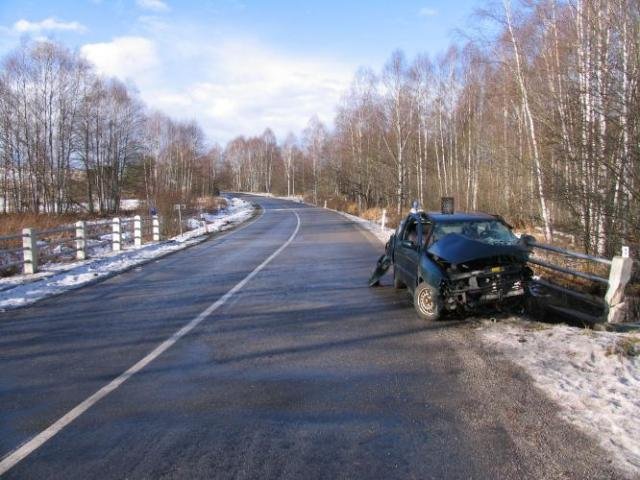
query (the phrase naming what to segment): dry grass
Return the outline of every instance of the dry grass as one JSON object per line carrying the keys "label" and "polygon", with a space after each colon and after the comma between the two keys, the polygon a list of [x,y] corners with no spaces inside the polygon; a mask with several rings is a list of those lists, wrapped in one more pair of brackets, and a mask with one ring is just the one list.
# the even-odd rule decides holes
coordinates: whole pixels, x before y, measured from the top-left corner
{"label": "dry grass", "polygon": [[228,204],[225,198],[221,197],[208,196],[204,196],[196,199],[196,207],[210,213],[214,213],[218,211],[223,208],[227,207]]}
{"label": "dry grass", "polygon": [[370,221],[379,222],[382,216],[382,208],[377,207],[373,207],[363,211],[360,216],[360,217]]}
{"label": "dry grass", "polygon": [[617,355],[625,357],[633,357],[640,356],[640,337],[634,336],[625,336],[618,339],[614,345],[607,346],[606,355]]}
{"label": "dry grass", "polygon": [[167,195],[160,198],[157,203],[157,211],[161,218],[161,238],[173,237],[181,232],[178,211],[174,206],[178,204],[184,205],[180,212],[182,217],[183,227],[182,232],[186,231],[184,226],[188,218],[193,217],[197,217],[201,212],[216,213],[222,208],[227,207],[227,201],[221,197],[207,196],[199,197],[190,202],[180,201],[179,198]]}
{"label": "dry grass", "polygon": [[[383,207],[376,206],[361,211],[358,207],[357,203],[338,198],[326,198],[328,208],[344,212],[353,215],[355,215],[370,221],[379,222],[382,216]],[[396,228],[404,215],[399,216],[393,212],[391,208],[387,208],[386,226],[390,228]],[[319,205],[324,205],[324,200],[323,198],[319,203]]]}
{"label": "dry grass", "polygon": [[[0,214],[0,236],[20,235],[24,228],[32,228],[38,231],[47,230],[74,223],[81,220],[87,221],[105,218],[109,218],[111,215],[80,213],[58,214],[47,214],[17,213],[15,214]],[[17,247],[21,245],[21,238],[16,240],[0,241],[0,250]]]}

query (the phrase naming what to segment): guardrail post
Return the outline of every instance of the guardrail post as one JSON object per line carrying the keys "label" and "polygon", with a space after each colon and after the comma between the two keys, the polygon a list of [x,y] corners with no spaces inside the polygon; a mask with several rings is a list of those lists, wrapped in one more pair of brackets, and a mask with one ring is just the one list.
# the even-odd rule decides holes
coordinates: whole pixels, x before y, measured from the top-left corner
{"label": "guardrail post", "polygon": [[203,228],[204,229],[204,233],[209,233],[207,224],[205,220],[201,220],[200,223],[201,228]]}
{"label": "guardrail post", "polygon": [[328,208],[327,207],[327,200],[325,200],[324,203],[324,209]]}
{"label": "guardrail post", "polygon": [[138,247],[142,246],[142,220],[140,215],[136,215],[135,217],[134,215],[134,244],[137,248]]}
{"label": "guardrail post", "polygon": [[37,272],[38,268],[38,257],[37,234],[35,230],[30,228],[26,228],[22,230],[23,250],[23,270],[24,274],[33,274]]}
{"label": "guardrail post", "polygon": [[115,252],[121,251],[122,247],[121,224],[120,218],[116,217],[112,221],[112,250]]}
{"label": "guardrail post", "polygon": [[157,215],[153,215],[152,220],[152,228],[153,242],[159,242],[160,240],[160,223],[159,218]]}
{"label": "guardrail post", "polygon": [[76,260],[85,260],[87,256],[86,253],[86,221],[79,221],[75,223],[75,234],[76,256]]}
{"label": "guardrail post", "polygon": [[386,222],[386,209],[384,209],[382,210],[381,225],[381,229],[384,230]]}
{"label": "guardrail post", "polygon": [[625,321],[626,307],[624,300],[624,294],[625,288],[631,277],[633,264],[633,260],[627,256],[617,256],[613,258],[609,278],[609,287],[605,297],[607,309],[606,314],[606,319],[608,323],[620,323]]}

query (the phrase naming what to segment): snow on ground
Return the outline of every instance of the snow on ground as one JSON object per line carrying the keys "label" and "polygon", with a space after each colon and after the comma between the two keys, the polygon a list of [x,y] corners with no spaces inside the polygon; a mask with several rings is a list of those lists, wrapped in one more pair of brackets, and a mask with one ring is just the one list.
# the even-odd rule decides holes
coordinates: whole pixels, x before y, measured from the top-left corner
{"label": "snow on ground", "polygon": [[394,229],[388,228],[389,227],[382,228],[380,223],[375,222],[364,219],[360,217],[349,214],[338,210],[333,210],[341,215],[358,224],[364,228],[369,231],[384,244],[388,241],[390,236],[394,233]]}
{"label": "snow on ground", "polygon": [[[603,448],[610,452],[619,465],[634,475],[640,475],[640,333],[623,333],[601,332],[560,325],[552,325],[516,318],[509,321],[495,322],[488,320],[482,322],[479,331],[481,339],[487,344],[504,353],[509,359],[523,367],[532,377],[537,386],[541,389],[560,407],[561,416],[597,440]],[[384,244],[394,230],[387,228],[383,230],[378,223],[338,211],[343,216],[357,223],[372,233]]]}
{"label": "snow on ground", "polygon": [[112,252],[109,245],[97,245],[90,260],[59,264],[47,264],[42,266],[42,270],[34,275],[18,275],[0,279],[0,310],[8,310],[28,305],[47,297],[53,296],[115,274],[175,251],[189,247],[206,239],[206,234],[226,230],[249,219],[253,213],[252,204],[237,198],[230,198],[227,207],[216,214],[203,214],[206,225],[196,221],[198,227],[167,241],[135,247],[131,246],[122,252]]}
{"label": "snow on ground", "polygon": [[602,447],[609,451],[621,466],[636,475],[640,473],[640,333],[624,333],[602,332],[560,325],[552,325],[515,319],[496,323],[489,321],[484,321],[478,329],[482,340],[505,354],[508,358],[523,367],[532,377],[537,386],[560,406],[560,413],[564,418],[596,439]]}
{"label": "snow on ground", "polygon": [[244,194],[251,195],[265,197],[278,199],[283,200],[293,201],[299,203],[305,203],[302,195],[278,196],[270,193],[254,192],[239,192]]}

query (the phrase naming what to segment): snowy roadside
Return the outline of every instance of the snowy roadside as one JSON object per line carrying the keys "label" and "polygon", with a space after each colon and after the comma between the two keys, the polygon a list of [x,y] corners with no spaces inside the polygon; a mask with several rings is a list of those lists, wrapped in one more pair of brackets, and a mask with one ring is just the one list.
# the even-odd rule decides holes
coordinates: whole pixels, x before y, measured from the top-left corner
{"label": "snowy roadside", "polygon": [[[560,407],[561,416],[597,440],[602,447],[611,453],[617,464],[634,475],[640,475],[640,406],[640,333],[623,333],[601,332],[560,325],[553,325],[529,321],[522,318],[514,318],[507,321],[494,322],[486,319],[479,324],[478,333],[483,343],[501,352],[510,360],[524,368],[531,376],[538,387]],[[394,230],[387,228],[382,230],[379,224],[339,211],[335,212],[357,223],[375,235],[382,243],[386,243]]]}
{"label": "snowy roadside", "polygon": [[518,319],[498,322],[483,321],[478,328],[479,337],[488,345],[496,349],[528,372],[537,386],[559,405],[561,416],[597,440],[601,446],[611,453],[618,464],[634,475],[640,475],[640,378],[640,333],[623,333],[601,332],[560,325],[552,325]]}
{"label": "snowy roadside", "polygon": [[0,279],[0,310],[9,310],[28,305],[45,298],[92,283],[176,251],[181,250],[205,240],[208,233],[225,231],[251,218],[255,209],[250,203],[237,198],[230,198],[227,207],[217,214],[204,214],[205,227],[193,218],[189,223],[196,228],[163,242],[128,248],[122,252],[105,252],[101,256],[82,261],[60,264],[47,264],[42,266],[42,271],[34,275],[18,275]]}
{"label": "snowy roadside", "polygon": [[394,233],[394,229],[388,228],[382,228],[380,224],[369,220],[364,219],[360,217],[336,210],[331,210],[341,215],[358,224],[364,228],[369,231],[385,245],[389,241],[389,237]]}
{"label": "snowy roadside", "polygon": [[[385,245],[395,230],[390,228],[382,228],[380,223],[368,220],[342,211],[329,208],[325,209],[337,213],[350,220],[358,224],[370,232]],[[323,208],[319,206],[304,202],[304,198],[301,196],[278,196],[267,193],[243,192],[238,192],[245,194],[278,199],[292,201],[305,204],[314,207]]]}
{"label": "snowy roadside", "polygon": [[237,192],[247,195],[251,195],[255,196],[271,198],[291,201],[299,203],[304,203],[311,206],[315,206],[304,202],[304,198],[302,195],[280,196],[275,195],[270,193],[254,192]]}

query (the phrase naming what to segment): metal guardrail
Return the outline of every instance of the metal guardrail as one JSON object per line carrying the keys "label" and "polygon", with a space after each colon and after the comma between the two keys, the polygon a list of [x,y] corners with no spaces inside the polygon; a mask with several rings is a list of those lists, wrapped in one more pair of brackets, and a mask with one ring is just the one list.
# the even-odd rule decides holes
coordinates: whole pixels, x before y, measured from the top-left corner
{"label": "metal guardrail", "polygon": [[559,247],[536,242],[530,245],[536,248],[561,254],[567,256],[580,259],[592,261],[604,264],[609,266],[612,264],[612,260],[604,258],[567,250]]}
{"label": "metal guardrail", "polygon": [[22,239],[22,234],[13,234],[15,235],[10,235],[0,236],[0,241],[5,241],[18,240]]}
{"label": "metal guardrail", "polygon": [[543,287],[571,297],[580,301],[603,308],[603,315],[592,315],[565,306],[549,305],[550,308],[564,314],[570,314],[579,319],[594,322],[601,322],[618,323],[624,319],[626,305],[624,293],[626,286],[630,280],[634,262],[628,255],[628,248],[623,247],[623,255],[610,259],[567,250],[556,246],[530,241],[526,243],[533,250],[538,249],[573,258],[598,263],[609,267],[608,277],[593,274],[565,267],[534,257],[529,259],[529,263],[543,267],[543,268],[603,285],[608,287],[604,298],[571,289],[544,278],[538,278],[533,281]]}
{"label": "metal guardrail", "polygon": [[[23,229],[22,234],[0,236],[0,242],[21,241],[23,247],[0,249],[0,272],[5,272],[14,267],[22,265],[23,273],[28,274],[36,273],[44,251],[50,247],[65,244],[73,244],[75,250],[74,259],[83,260],[88,257],[89,228],[102,230],[102,237],[109,231],[111,236],[110,240],[101,240],[105,244],[110,243],[113,251],[121,251],[126,240],[129,244],[127,229],[131,231],[134,245],[138,247],[143,245],[143,218],[139,216],[122,220],[116,217],[107,221],[86,222],[81,220],[73,225],[65,225],[43,230],[37,230],[29,228]],[[151,232],[152,242],[158,242],[160,238],[160,220],[158,216],[144,217],[151,226]],[[39,244],[39,239],[71,232],[73,235],[66,237],[48,238],[45,245]]]}
{"label": "metal guardrail", "polygon": [[539,259],[533,258],[529,258],[529,263],[530,263],[570,275],[578,277],[595,282],[599,283],[608,284],[609,282],[608,278],[606,278],[575,270],[574,270],[559,266],[553,264]]}

